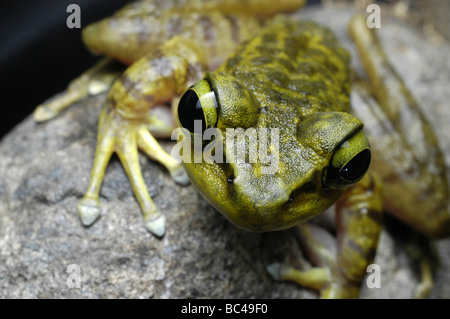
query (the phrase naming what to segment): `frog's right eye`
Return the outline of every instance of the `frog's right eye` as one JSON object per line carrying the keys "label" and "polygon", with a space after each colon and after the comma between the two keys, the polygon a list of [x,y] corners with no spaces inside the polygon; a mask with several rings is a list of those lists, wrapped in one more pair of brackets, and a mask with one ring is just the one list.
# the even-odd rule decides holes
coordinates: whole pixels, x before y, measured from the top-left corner
{"label": "frog's right eye", "polygon": [[330,162],[330,165],[325,169],[323,179],[325,185],[331,189],[342,189],[351,186],[363,178],[369,167],[371,156],[369,143],[364,133],[361,130],[343,143],[341,145],[335,152]]}
{"label": "frog's right eye", "polygon": [[203,133],[206,129],[211,128],[216,126],[218,115],[218,106],[215,94],[208,81],[205,79],[198,82],[186,91],[179,102],[177,116],[180,126],[186,129],[193,134],[199,133]]}

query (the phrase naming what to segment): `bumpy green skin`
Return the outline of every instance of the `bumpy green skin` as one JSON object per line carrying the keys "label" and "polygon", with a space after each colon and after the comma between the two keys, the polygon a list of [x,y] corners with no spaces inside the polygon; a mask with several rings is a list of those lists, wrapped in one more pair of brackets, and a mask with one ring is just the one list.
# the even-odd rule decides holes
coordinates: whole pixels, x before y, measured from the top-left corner
{"label": "bumpy green skin", "polygon": [[325,188],[322,182],[323,170],[327,166],[337,147],[362,127],[362,123],[348,113],[350,84],[348,65],[349,55],[341,46],[330,31],[311,22],[301,22],[278,16],[249,41],[240,46],[227,62],[215,72],[205,75],[214,90],[219,104],[219,120],[217,126],[224,134],[224,145],[226,145],[226,128],[276,128],[280,129],[279,150],[279,170],[274,174],[261,174],[261,162],[238,164],[234,158],[226,157],[227,163],[185,163],[185,168],[192,182],[208,201],[238,227],[254,231],[265,231],[286,229],[315,216],[333,204],[342,192]]}

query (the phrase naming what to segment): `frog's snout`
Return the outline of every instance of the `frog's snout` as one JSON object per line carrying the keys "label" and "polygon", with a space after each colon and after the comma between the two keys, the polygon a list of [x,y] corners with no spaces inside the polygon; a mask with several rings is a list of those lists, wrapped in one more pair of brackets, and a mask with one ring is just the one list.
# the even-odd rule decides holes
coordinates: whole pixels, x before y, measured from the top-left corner
{"label": "frog's snout", "polygon": [[263,212],[268,208],[273,207],[278,207],[288,202],[289,200],[289,195],[287,194],[285,189],[283,189],[276,187],[277,188],[273,189],[269,192],[261,194],[259,198],[255,201],[254,206],[256,210]]}

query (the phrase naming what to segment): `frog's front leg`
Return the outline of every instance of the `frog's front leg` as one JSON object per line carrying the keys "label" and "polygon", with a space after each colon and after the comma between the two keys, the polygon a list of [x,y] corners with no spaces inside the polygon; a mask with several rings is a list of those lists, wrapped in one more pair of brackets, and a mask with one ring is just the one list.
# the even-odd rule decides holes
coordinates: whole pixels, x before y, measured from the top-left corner
{"label": "frog's front leg", "polygon": [[124,69],[123,65],[109,58],[103,58],[91,68],[70,82],[66,90],[45,101],[34,109],[33,117],[38,122],[43,122],[52,119],[73,103],[78,101],[90,95],[94,95],[99,94],[108,90],[113,82],[120,74]]}
{"label": "frog's front leg", "polygon": [[382,200],[380,183],[375,175],[367,174],[360,182],[346,191],[336,204],[336,238],[329,232],[320,226],[310,223],[303,224],[298,226],[298,233],[302,246],[316,266],[308,270],[302,271],[286,265],[274,264],[268,267],[269,273],[276,279],[293,281],[305,287],[319,290],[322,298],[358,298],[361,283],[366,273],[367,267],[374,259],[381,227],[382,209]]}
{"label": "frog's front leg", "polygon": [[175,181],[186,185],[189,181],[180,163],[164,151],[149,131],[149,114],[153,108],[172,99],[181,93],[191,84],[200,78],[205,71],[204,60],[198,47],[186,39],[176,37],[160,48],[134,63],[113,85],[108,95],[108,99],[101,113],[99,122],[97,148],[88,188],[82,200],[78,206],[80,217],[84,225],[88,226],[95,222],[100,215],[99,194],[100,188],[108,162],[112,154],[116,152],[127,174],[136,197],[144,214],[145,226],[149,231],[158,236],[162,236],[164,232],[165,218],[160,214],[148,193],[141,171],[138,159],[138,148],[144,151],[148,156],[164,165],[169,171]]}

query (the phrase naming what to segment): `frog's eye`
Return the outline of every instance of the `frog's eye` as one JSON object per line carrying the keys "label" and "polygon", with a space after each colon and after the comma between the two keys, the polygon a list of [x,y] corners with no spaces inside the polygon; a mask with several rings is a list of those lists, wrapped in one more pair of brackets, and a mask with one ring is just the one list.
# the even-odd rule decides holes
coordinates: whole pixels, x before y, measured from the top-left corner
{"label": "frog's eye", "polygon": [[[210,85],[208,80],[204,79],[195,84],[185,92],[180,101],[178,107],[178,116],[177,116],[179,124],[193,134],[197,133],[203,133],[208,128],[215,127],[217,122],[217,110],[218,106],[215,94]],[[201,132],[199,130],[201,126]]]}
{"label": "frog's eye", "polygon": [[352,185],[361,180],[367,171],[370,163],[371,157],[370,147],[367,138],[363,132],[359,131],[343,143],[340,146],[335,152],[330,162],[330,165],[324,170],[323,181],[326,186],[332,189],[341,189]]}

